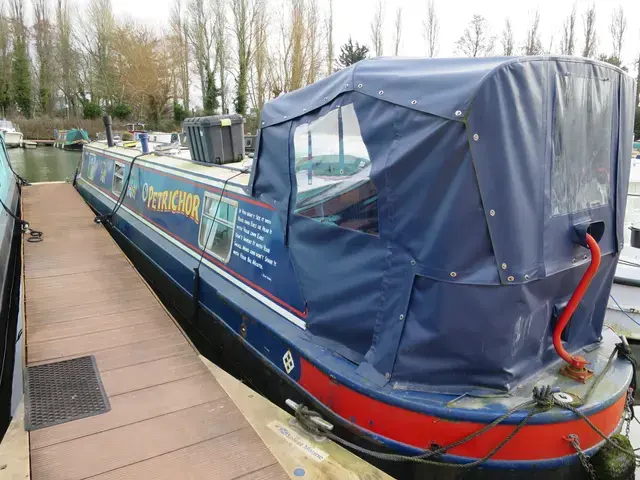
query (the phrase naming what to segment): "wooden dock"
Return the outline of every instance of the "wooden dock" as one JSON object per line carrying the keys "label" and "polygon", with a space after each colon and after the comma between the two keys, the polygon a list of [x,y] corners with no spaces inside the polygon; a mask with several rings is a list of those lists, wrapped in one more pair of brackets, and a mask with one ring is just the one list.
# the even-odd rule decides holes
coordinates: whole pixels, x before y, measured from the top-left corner
{"label": "wooden dock", "polygon": [[87,355],[94,356],[112,408],[106,413],[29,432],[30,475],[34,480],[127,479],[220,479],[359,478],[379,479],[390,478],[354,455],[329,442],[318,444],[302,432],[292,432],[303,442],[327,455],[323,464],[310,458],[303,449],[292,446],[289,433],[285,439],[274,425],[288,425],[289,415],[201,358],[176,324],[103,227],[93,222],[93,213],[70,184],[34,184],[23,190],[23,212],[33,228],[44,232],[44,241],[37,243],[24,242],[24,254],[26,362],[29,366]]}
{"label": "wooden dock", "polygon": [[92,477],[101,479],[130,478],[205,478],[214,471],[218,478],[288,478],[285,472],[208,370],[192,347],[103,227],[94,224],[92,211],[69,184],[50,184],[24,188],[24,215],[34,227],[44,232],[44,242],[25,244],[25,279],[27,364],[31,365],[84,355],[94,355],[111,405],[109,413],[30,432],[31,475],[34,480],[71,480]]}

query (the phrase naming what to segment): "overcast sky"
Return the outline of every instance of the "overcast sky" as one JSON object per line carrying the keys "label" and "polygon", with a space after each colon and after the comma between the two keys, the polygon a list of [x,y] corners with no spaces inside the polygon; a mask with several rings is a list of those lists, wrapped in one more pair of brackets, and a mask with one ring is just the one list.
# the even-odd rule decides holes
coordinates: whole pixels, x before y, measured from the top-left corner
{"label": "overcast sky", "polygon": [[[558,51],[563,21],[571,10],[575,0],[540,0],[528,2],[520,0],[435,0],[436,10],[440,20],[439,50],[438,56],[455,56],[455,43],[474,13],[482,14],[488,19],[498,40],[496,44],[497,53],[501,53],[499,37],[507,17],[511,19],[518,51],[524,42],[529,20],[537,8],[540,12],[542,41],[545,49],[549,49],[549,44],[553,36],[553,51]],[[624,8],[628,21],[622,54],[623,65],[628,67],[631,73],[635,73],[635,62],[640,54],[640,0],[595,0],[597,15],[598,53],[612,53],[612,44],[609,28],[612,10],[620,5]],[[426,48],[423,32],[423,23],[426,13],[427,0],[385,0],[384,53],[391,56],[395,15],[396,9],[401,6],[403,14],[403,29],[401,39],[400,54],[406,56],[425,56]],[[370,23],[374,13],[376,0],[334,0],[334,48],[337,56],[340,47],[351,35],[354,40],[371,46]],[[112,0],[116,15],[126,15],[160,28],[166,28],[172,0]],[[583,41],[582,14],[593,0],[577,0],[578,19],[577,24],[578,51],[582,49]],[[285,9],[276,7],[288,0],[269,0],[273,8],[274,23],[279,22],[279,14]],[[330,0],[318,0],[321,8],[326,11]],[[89,0],[76,0],[82,2]]]}

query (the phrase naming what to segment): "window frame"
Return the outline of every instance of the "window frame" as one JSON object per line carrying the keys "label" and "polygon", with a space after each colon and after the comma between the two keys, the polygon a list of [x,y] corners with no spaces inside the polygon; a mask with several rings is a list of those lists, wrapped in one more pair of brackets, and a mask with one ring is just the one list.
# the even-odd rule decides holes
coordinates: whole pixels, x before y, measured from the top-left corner
{"label": "window frame", "polygon": [[[229,262],[233,248],[233,244],[238,213],[239,203],[237,200],[232,200],[217,193],[204,190],[204,198],[201,215],[200,226],[198,230],[198,247],[213,256],[225,264]],[[212,229],[218,223],[231,228],[231,240],[228,252],[224,258],[207,247],[201,241],[201,237],[203,226],[205,223],[205,218],[209,219],[212,223]],[[207,198],[213,199],[219,203],[225,203],[234,207],[235,211],[232,222],[221,218],[216,215],[216,219],[215,217],[206,213]],[[215,235],[215,232],[210,232],[206,236]],[[219,206],[216,206],[216,214],[219,210]]]}
{"label": "window frame", "polygon": [[[126,166],[124,162],[114,161],[114,169],[112,177],[112,185],[111,190],[113,194],[120,196],[124,188],[124,175],[126,170]],[[121,180],[121,188],[119,192],[115,192],[115,179],[118,178]],[[122,168],[122,173],[117,173],[117,168],[118,166]]]}

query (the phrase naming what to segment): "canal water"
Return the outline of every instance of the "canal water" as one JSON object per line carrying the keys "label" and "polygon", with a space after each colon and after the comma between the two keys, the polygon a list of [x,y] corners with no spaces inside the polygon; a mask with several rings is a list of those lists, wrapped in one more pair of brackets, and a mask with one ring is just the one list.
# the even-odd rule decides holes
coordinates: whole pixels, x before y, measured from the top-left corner
{"label": "canal water", "polygon": [[70,180],[75,172],[81,158],[81,152],[71,151],[67,151],[49,146],[39,146],[34,149],[13,148],[8,150],[9,158],[14,169],[18,174],[30,182],[61,181]]}

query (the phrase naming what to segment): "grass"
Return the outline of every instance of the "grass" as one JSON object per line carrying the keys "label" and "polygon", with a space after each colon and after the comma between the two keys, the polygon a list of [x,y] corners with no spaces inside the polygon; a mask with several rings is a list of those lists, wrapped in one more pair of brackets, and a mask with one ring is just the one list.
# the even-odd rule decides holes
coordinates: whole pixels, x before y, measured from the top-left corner
{"label": "grass", "polygon": [[[65,130],[75,128],[80,128],[86,130],[90,138],[94,139],[97,133],[105,131],[102,118],[90,120],[75,118],[68,119],[60,118],[55,118],[44,116],[28,119],[19,117],[11,120],[18,125],[26,140],[54,140],[54,129]],[[122,129],[123,124],[117,123],[114,119],[113,129],[116,130]]]}

